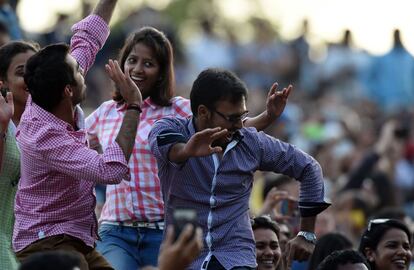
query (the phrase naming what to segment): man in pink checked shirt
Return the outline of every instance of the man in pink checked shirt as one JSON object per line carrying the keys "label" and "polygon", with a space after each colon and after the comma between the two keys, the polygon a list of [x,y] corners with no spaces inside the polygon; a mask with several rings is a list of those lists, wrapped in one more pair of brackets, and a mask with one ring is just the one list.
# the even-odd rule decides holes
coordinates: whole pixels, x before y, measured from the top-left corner
{"label": "man in pink checked shirt", "polygon": [[16,196],[15,211],[16,220],[13,237],[13,247],[19,260],[22,261],[33,253],[45,250],[66,250],[76,253],[81,257],[82,269],[113,269],[94,248],[97,225],[94,209],[96,201],[92,191],[96,183],[113,184],[129,178],[128,160],[131,154],[138,124],[142,99],[140,92],[129,76],[128,71],[122,72],[117,62],[110,61],[106,68],[109,75],[126,97],[128,107],[116,140],[102,155],[87,147],[85,134],[78,104],[85,96],[84,72],[90,67],[98,50],[101,48],[109,33],[107,25],[117,0],[100,0],[93,14],[74,26],[75,35],[72,39],[71,54],[66,44],[56,44],[48,46],[38,52],[27,61],[24,79],[30,93],[25,110],[17,130],[16,136],[21,152],[21,178]]}

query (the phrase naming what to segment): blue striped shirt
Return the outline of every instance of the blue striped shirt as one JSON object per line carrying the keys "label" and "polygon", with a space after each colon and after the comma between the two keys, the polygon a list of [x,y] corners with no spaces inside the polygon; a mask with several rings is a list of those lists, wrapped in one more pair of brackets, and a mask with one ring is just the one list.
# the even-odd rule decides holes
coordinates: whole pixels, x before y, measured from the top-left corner
{"label": "blue striped shirt", "polygon": [[187,142],[196,131],[192,118],[188,119],[172,118],[164,118],[155,123],[149,135],[151,150],[157,160],[162,190],[165,203],[165,221],[167,225],[173,224],[173,209],[178,208],[193,208],[197,211],[198,219],[198,224],[203,230],[205,247],[201,254],[188,269],[205,269],[210,259],[213,254],[226,269],[241,266],[256,267],[255,245],[249,217],[249,198],[251,193],[253,181],[253,175],[256,170],[271,171],[287,175],[296,179],[301,182],[300,190],[301,216],[315,215],[327,207],[324,201],[324,191],[322,171],[320,165],[312,157],[298,149],[294,146],[280,141],[253,128],[243,128],[239,130],[228,145],[221,159],[215,154],[209,156],[189,158],[184,164],[176,164],[168,160],[168,153],[171,146],[178,142]]}

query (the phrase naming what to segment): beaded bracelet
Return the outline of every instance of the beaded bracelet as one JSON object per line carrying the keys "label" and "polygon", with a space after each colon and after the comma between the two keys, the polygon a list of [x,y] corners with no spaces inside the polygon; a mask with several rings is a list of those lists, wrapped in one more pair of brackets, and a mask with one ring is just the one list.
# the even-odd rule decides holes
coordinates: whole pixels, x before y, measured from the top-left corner
{"label": "beaded bracelet", "polygon": [[142,110],[138,104],[130,104],[128,105],[127,106],[127,110],[135,110],[139,112],[140,113],[142,113]]}

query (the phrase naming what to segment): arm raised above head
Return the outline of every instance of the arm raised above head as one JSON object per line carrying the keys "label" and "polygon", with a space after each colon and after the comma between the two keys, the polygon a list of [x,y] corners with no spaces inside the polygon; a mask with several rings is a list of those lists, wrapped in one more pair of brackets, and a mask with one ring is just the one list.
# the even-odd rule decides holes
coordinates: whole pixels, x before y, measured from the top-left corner
{"label": "arm raised above head", "polygon": [[110,21],[117,2],[117,0],[100,0],[97,4],[92,12],[92,14],[94,14],[100,16],[108,25]]}

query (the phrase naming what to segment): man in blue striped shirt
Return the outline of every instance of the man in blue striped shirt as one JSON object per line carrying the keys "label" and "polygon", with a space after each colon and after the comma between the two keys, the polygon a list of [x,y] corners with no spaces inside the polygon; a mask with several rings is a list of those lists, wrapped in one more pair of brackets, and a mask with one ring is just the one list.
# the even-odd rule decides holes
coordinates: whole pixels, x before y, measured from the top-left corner
{"label": "man in blue striped shirt", "polygon": [[253,181],[253,175],[256,170],[271,171],[291,176],[301,182],[299,206],[301,215],[301,233],[287,244],[287,252],[288,260],[305,260],[312,253],[314,246],[314,227],[316,215],[330,205],[324,202],[324,192],[322,171],[317,161],[294,146],[280,141],[254,129],[244,127],[243,122],[247,115],[246,105],[247,89],[243,82],[231,72],[218,69],[208,69],[200,73],[193,85],[190,98],[193,117],[189,119],[165,118],[155,123],[149,135],[151,150],[157,159],[162,190],[165,203],[166,225],[173,224],[173,210],[179,208],[194,208],[198,216],[197,224],[202,227],[205,247],[201,254],[193,263],[189,269],[206,269],[210,270],[233,269],[252,269],[256,268],[255,245],[249,217],[249,202]]}

